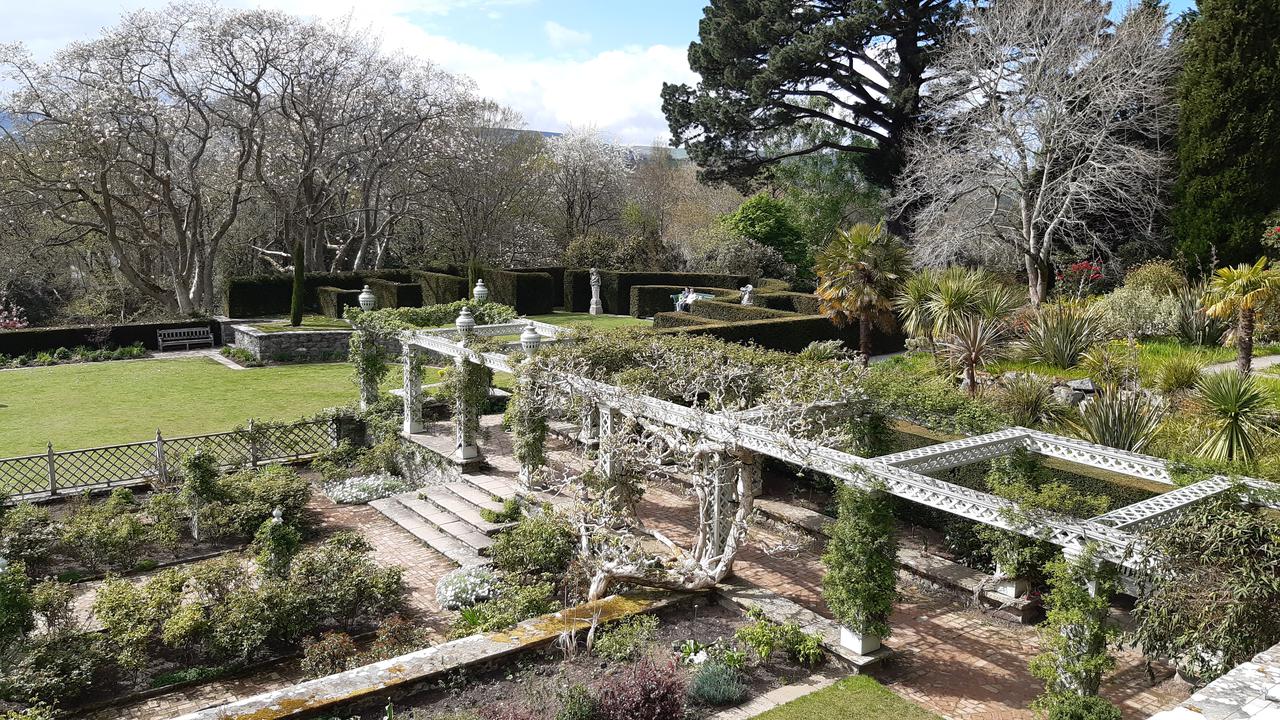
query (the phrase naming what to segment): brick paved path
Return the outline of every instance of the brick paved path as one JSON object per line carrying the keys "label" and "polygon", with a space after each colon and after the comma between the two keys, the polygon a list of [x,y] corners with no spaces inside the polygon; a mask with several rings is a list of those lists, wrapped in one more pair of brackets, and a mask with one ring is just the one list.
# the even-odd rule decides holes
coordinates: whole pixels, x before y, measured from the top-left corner
{"label": "brick paved path", "polygon": [[[996,619],[968,606],[952,594],[902,584],[902,597],[890,622],[894,632],[887,644],[895,650],[895,658],[871,673],[901,695],[947,718],[970,720],[1031,720],[1034,716],[1029,707],[1042,685],[1030,675],[1026,664],[1040,650],[1036,629]],[[762,528],[753,528],[751,540],[739,554],[735,569],[737,577],[773,591],[815,611],[830,616],[821,598],[822,565],[818,553],[802,551],[770,556],[760,547],[781,540]],[[1168,669],[1157,669],[1158,685],[1150,686],[1141,656],[1126,650],[1117,657],[1117,668],[1104,682],[1103,694],[1121,706],[1127,719],[1136,720],[1173,706],[1190,696],[1190,686],[1170,676]],[[645,522],[682,542],[687,542],[696,516],[692,502],[673,490],[649,488],[639,510]]]}
{"label": "brick paved path", "polygon": [[[359,529],[374,548],[374,560],[385,566],[398,565],[404,568],[404,578],[409,589],[407,616],[432,630],[432,643],[443,640],[448,626],[447,618],[435,601],[435,582],[456,565],[423,544],[406,531],[367,505],[337,505],[316,491],[309,506],[322,524],[321,531],[326,534],[345,529]],[[109,708],[86,716],[89,720],[162,720],[204,708],[224,704],[232,700],[286,687],[304,678],[295,660],[290,660],[241,678],[231,678],[197,685],[125,706]]]}

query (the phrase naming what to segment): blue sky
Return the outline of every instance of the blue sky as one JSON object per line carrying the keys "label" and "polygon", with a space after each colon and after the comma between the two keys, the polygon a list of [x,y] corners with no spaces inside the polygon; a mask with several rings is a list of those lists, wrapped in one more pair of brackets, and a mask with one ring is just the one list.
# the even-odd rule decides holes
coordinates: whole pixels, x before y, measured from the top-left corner
{"label": "blue sky", "polygon": [[[689,42],[695,39],[705,0],[295,0],[221,0],[228,7],[259,6],[336,20],[350,16],[358,26],[370,28],[380,35],[389,50],[415,54],[472,79],[477,91],[521,111],[528,128],[561,131],[571,127],[595,127],[625,143],[646,144],[667,137],[658,94],[663,82],[697,82],[685,59]],[[38,56],[45,56],[72,41],[89,37],[127,11],[166,4],[168,0],[4,0],[4,22],[0,24],[0,43],[22,41]],[[1171,9],[1178,13],[1194,0],[1172,0]]]}

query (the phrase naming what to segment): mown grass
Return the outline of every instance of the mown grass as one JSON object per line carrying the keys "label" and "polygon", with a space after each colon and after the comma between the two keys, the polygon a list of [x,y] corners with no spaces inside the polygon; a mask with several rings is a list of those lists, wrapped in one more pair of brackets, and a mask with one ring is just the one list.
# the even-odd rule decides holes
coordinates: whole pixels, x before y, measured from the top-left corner
{"label": "mown grass", "polygon": [[938,716],[899,696],[867,675],[858,675],[845,678],[828,687],[777,707],[757,716],[757,720],[938,720]]}
{"label": "mown grass", "polygon": [[[1194,357],[1206,365],[1230,362],[1236,358],[1235,349],[1218,346],[1190,346],[1169,338],[1158,338],[1139,342],[1138,363],[1141,382],[1148,385],[1155,383],[1164,364],[1175,358]],[[1070,379],[1086,378],[1087,373],[1082,366],[1064,368],[1019,358],[1014,349],[1014,356],[990,365],[986,369],[994,375],[1009,371],[1027,371],[1042,375]],[[1255,347],[1255,358],[1280,353],[1280,344],[1268,344]]]}
{"label": "mown grass", "polygon": [[[152,439],[157,428],[171,436],[227,431],[254,418],[266,420],[292,420],[313,414],[325,408],[350,403],[358,398],[349,363],[300,364],[233,370],[207,358],[103,362],[0,371],[0,457],[42,452],[51,440],[56,449],[74,449]],[[387,387],[399,387],[399,373],[392,373]]]}

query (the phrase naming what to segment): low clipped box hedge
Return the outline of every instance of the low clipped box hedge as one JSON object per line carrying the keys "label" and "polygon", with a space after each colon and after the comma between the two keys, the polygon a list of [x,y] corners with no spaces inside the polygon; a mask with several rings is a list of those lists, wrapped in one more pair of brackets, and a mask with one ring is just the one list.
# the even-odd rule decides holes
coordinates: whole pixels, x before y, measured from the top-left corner
{"label": "low clipped box hedge", "polygon": [[773,292],[757,292],[752,300],[756,306],[777,310],[792,312],[803,315],[816,315],[820,314],[819,300],[815,294],[784,291],[777,291]]}
{"label": "low clipped box hedge", "polygon": [[746,322],[781,318],[794,317],[794,313],[729,302],[700,300],[693,303],[690,313],[695,315],[713,320],[724,322]]}
{"label": "low clipped box hedge", "polygon": [[60,348],[73,348],[84,346],[102,349],[128,346],[140,344],[151,350],[158,349],[157,331],[161,329],[210,328],[216,345],[222,344],[220,323],[205,319],[195,319],[184,321],[122,324],[109,326],[72,326],[0,330],[0,355],[15,356],[54,351]]}
{"label": "low clipped box hedge", "polygon": [[489,292],[489,299],[515,308],[519,315],[539,315],[551,313],[559,300],[560,294],[551,274],[546,272],[514,271],[495,269],[483,269],[481,275]]}
{"label": "low clipped box hedge", "polygon": [[[686,286],[664,285],[636,285],[630,289],[630,309],[633,317],[656,317],[659,313],[675,311],[672,296],[681,293]],[[736,302],[740,299],[741,292],[712,287],[693,287],[696,292],[713,294],[719,299]]]}
{"label": "low clipped box hedge", "polygon": [[328,317],[342,319],[347,307],[359,307],[359,296],[362,291],[324,286],[317,289],[317,296],[319,301],[321,313]]}
{"label": "low clipped box hedge", "polygon": [[[799,352],[815,341],[838,340],[852,348],[858,345],[858,329],[856,323],[845,328],[838,327],[824,316],[783,316],[785,317],[739,322],[716,322],[655,330],[664,333],[687,332],[714,336],[723,340],[741,343],[753,343],[763,348],[789,352]],[[903,338],[899,335],[888,334],[878,329],[872,329],[872,354],[883,354],[902,350]]]}
{"label": "low clipped box hedge", "polygon": [[718,325],[716,321],[701,317],[685,312],[672,312],[659,313],[654,315],[653,328],[659,330],[664,329]]}

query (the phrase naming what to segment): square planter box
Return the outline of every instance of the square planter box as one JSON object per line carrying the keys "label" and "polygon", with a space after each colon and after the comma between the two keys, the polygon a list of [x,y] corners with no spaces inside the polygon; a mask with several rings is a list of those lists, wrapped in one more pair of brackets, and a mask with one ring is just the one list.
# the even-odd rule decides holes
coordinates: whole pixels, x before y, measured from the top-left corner
{"label": "square planter box", "polygon": [[880,638],[873,635],[867,635],[856,633],[847,628],[842,626],[840,633],[840,640],[841,646],[859,655],[868,655],[880,649],[881,645]]}

